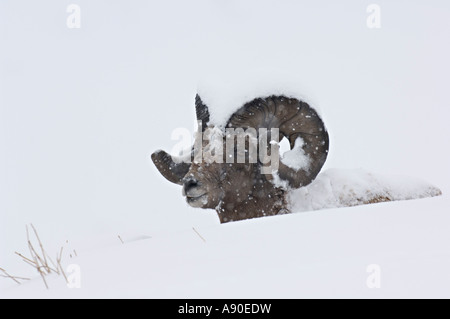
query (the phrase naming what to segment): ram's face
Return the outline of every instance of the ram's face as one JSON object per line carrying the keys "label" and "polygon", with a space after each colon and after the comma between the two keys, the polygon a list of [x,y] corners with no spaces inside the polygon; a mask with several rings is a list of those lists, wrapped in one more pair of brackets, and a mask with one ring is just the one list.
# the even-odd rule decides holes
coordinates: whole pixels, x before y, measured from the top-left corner
{"label": "ram's face", "polygon": [[213,163],[211,164],[192,164],[189,171],[182,181],[183,184],[182,189],[183,196],[185,196],[188,204],[193,207],[202,208],[214,208],[218,206],[221,200],[223,200],[225,191],[223,187],[223,182],[226,176],[226,168],[224,164]]}
{"label": "ram's face", "polygon": [[225,151],[226,143],[222,137],[211,143],[211,139],[202,141],[202,147],[201,158],[196,160],[191,164],[187,173],[181,181],[182,185],[182,192],[190,206],[200,208],[215,208],[226,198],[235,198],[236,203],[240,201],[251,192],[253,164],[243,163],[226,163],[226,155],[221,156],[220,160],[212,154],[215,152],[210,149],[213,143],[217,151],[221,146]]}

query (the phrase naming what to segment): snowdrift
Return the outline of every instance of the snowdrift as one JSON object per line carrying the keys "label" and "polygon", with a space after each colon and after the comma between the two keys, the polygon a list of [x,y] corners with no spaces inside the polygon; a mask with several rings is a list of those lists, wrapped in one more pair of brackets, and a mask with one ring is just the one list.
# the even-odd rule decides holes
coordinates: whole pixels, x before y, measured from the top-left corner
{"label": "snowdrift", "polygon": [[[448,271],[450,264],[447,236],[449,230],[448,197],[442,197],[369,205],[261,218],[226,224],[155,233],[146,238],[133,235],[123,236],[123,244],[112,233],[108,241],[87,240],[84,244],[76,244],[77,257],[63,259],[64,266],[78,265],[80,270],[80,288],[69,289],[62,277],[52,276],[47,279],[49,287],[48,291],[37,274],[31,274],[32,280],[20,286],[11,281],[0,280],[0,294],[2,298],[244,298],[417,298],[450,297]],[[374,264],[379,268],[380,288],[375,288],[369,284]]]}
{"label": "snowdrift", "polygon": [[329,169],[319,174],[315,181],[309,185],[300,189],[291,191],[291,199],[292,211],[296,212],[300,212],[330,208],[346,207],[383,202],[417,199],[438,196],[442,194],[441,190],[434,186],[418,178],[402,176],[388,176],[377,174],[373,174],[362,169]]}

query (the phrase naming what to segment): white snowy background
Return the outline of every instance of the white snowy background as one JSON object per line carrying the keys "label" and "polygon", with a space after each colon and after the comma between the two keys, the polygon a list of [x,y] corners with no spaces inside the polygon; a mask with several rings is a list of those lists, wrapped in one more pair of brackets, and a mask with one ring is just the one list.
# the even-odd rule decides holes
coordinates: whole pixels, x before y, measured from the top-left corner
{"label": "white snowy background", "polygon": [[[232,298],[365,297],[450,297],[450,181],[449,120],[450,46],[450,4],[447,0],[417,1],[375,1],[381,8],[381,29],[369,29],[366,24],[368,1],[279,1],[257,0],[174,1],[2,0],[0,4],[0,266],[13,275],[33,278],[19,287],[10,279],[0,278],[0,297],[149,297],[156,298],[227,297]],[[170,139],[174,128],[195,128],[194,97],[202,82],[214,89],[214,79],[241,78],[262,69],[298,80],[300,90],[320,108],[330,135],[330,153],[324,168],[361,169],[376,173],[419,177],[442,189],[443,197],[314,211],[220,225],[215,212],[190,208],[183,200],[180,187],[166,182],[149,161],[148,154],[157,149],[171,150],[176,142]],[[78,264],[81,270],[81,289],[68,289],[61,277],[51,276],[48,291],[37,274],[13,252],[27,253],[25,225],[33,222],[49,254],[65,246],[63,265]],[[81,7],[81,29],[68,29],[66,7],[73,2]],[[378,264],[381,270],[381,289],[367,288],[367,265]]]}

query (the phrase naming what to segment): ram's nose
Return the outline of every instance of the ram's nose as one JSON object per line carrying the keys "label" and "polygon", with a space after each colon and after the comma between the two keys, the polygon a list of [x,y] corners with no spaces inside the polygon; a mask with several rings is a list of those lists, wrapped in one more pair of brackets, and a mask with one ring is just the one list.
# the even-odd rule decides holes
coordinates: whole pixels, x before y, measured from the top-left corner
{"label": "ram's nose", "polygon": [[191,177],[184,178],[182,181],[183,185],[183,196],[191,196],[194,191],[195,193],[195,189],[199,187],[200,185],[198,181],[198,180],[193,177],[189,176]]}

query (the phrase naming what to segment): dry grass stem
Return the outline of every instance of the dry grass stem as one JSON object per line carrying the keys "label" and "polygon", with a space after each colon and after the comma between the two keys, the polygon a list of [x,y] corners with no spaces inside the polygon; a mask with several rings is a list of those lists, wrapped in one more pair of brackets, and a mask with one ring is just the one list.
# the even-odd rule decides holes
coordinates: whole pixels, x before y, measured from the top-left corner
{"label": "dry grass stem", "polygon": [[[29,249],[30,257],[27,257],[22,254],[15,252],[15,254],[22,258],[23,261],[34,268],[38,272],[42,279],[47,289],[49,288],[47,283],[46,276],[54,273],[58,275],[63,275],[67,283],[67,278],[62,267],[61,263],[63,251],[63,247],[62,246],[60,252],[56,254],[56,264],[52,259],[46,251],[42,242],[35,227],[31,223],[31,227],[34,235],[35,241],[37,241],[40,248],[36,249],[30,237],[30,231],[28,225],[26,227],[27,244]],[[12,279],[17,282],[19,281],[16,279],[23,280],[28,280],[27,278],[23,278],[11,276],[2,270],[6,274],[4,276]]]}
{"label": "dry grass stem", "polygon": [[62,255],[63,251],[63,247],[62,246],[59,254],[59,256],[57,253],[56,261],[57,259],[58,268],[63,276],[67,284],[68,282],[68,280],[66,275],[61,264]]}
{"label": "dry grass stem", "polygon": [[11,275],[2,268],[0,268],[0,271],[5,275],[0,275],[0,277],[7,278],[11,279],[12,280],[18,284],[20,285],[21,284],[20,280],[26,281],[24,280],[31,280],[28,278],[13,276]]}
{"label": "dry grass stem", "polygon": [[194,227],[192,227],[192,228],[197,235],[202,239],[202,241],[206,243],[206,241]]}

